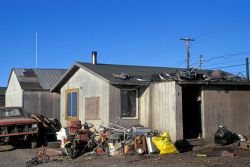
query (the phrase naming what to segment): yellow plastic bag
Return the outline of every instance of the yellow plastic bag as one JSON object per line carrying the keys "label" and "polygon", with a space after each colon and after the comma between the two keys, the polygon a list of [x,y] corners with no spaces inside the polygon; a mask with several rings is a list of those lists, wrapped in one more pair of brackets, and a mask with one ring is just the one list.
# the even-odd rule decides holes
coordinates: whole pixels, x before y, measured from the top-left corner
{"label": "yellow plastic bag", "polygon": [[169,135],[167,131],[166,132],[161,135],[162,136],[152,137],[152,140],[153,142],[160,152],[161,155],[173,153],[178,153],[178,151],[174,145],[174,144],[169,141]]}

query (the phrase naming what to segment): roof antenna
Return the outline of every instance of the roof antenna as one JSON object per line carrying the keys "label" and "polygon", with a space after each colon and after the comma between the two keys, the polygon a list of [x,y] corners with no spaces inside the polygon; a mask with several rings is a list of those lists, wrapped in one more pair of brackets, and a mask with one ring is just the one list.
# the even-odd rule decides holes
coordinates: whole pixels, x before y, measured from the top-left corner
{"label": "roof antenna", "polygon": [[38,33],[36,31],[36,68],[38,68],[38,54],[37,49],[38,51],[38,45],[37,45],[38,43],[37,38],[38,40]]}

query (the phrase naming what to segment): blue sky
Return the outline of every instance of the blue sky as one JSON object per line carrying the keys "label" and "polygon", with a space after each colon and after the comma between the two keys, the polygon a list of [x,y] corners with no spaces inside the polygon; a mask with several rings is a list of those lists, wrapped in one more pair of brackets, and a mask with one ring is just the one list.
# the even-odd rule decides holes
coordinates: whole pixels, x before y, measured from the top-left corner
{"label": "blue sky", "polygon": [[[68,68],[76,61],[90,62],[91,51],[98,51],[98,62],[111,64],[146,65],[155,66],[178,67],[185,67],[185,43],[179,39],[187,36],[197,39],[190,44],[190,52],[191,56],[190,65],[197,66],[198,58],[200,54],[204,55],[204,68],[214,68],[226,66],[232,66],[244,63],[244,57],[250,57],[250,13],[249,11],[250,1],[244,0],[179,0],[172,1],[161,0],[0,0],[0,86],[6,86],[11,68],[35,68],[35,32],[38,32],[38,68]],[[236,73],[246,71],[244,66],[229,68],[224,68],[224,70]],[[211,59],[214,57],[219,57],[221,58]]]}

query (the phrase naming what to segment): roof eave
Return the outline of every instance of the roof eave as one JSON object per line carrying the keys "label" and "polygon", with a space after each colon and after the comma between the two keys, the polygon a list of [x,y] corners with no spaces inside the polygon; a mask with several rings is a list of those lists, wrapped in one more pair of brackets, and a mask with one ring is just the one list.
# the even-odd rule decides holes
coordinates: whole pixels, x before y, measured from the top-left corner
{"label": "roof eave", "polygon": [[99,75],[88,68],[82,65],[78,62],[74,62],[76,63],[68,70],[67,70],[61,78],[50,91],[53,92],[59,92],[59,91],[64,84],[75,74],[75,72],[79,70],[79,68],[81,68],[87,71],[97,77],[103,80],[108,83],[110,83],[108,82],[110,81],[105,78]]}
{"label": "roof eave", "polygon": [[241,86],[250,86],[250,82],[248,81],[240,81],[242,82],[238,81],[178,81],[176,82],[180,85],[226,85]]}
{"label": "roof eave", "polygon": [[70,68],[64,73],[60,79],[50,90],[50,92],[59,92],[59,91],[62,86],[63,85],[67,82],[72,75],[79,69],[79,66],[78,68],[75,64],[70,67],[72,68]]}

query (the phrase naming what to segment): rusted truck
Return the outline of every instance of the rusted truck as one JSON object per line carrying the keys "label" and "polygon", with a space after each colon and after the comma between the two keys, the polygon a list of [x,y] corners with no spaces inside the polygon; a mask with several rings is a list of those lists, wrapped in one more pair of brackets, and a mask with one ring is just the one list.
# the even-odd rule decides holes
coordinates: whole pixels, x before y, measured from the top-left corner
{"label": "rusted truck", "polygon": [[0,107],[0,144],[10,144],[14,145],[18,143],[23,143],[21,142],[29,143],[31,148],[35,148],[37,145],[38,127],[39,129],[38,122],[34,119],[30,118],[26,112],[20,107]]}

